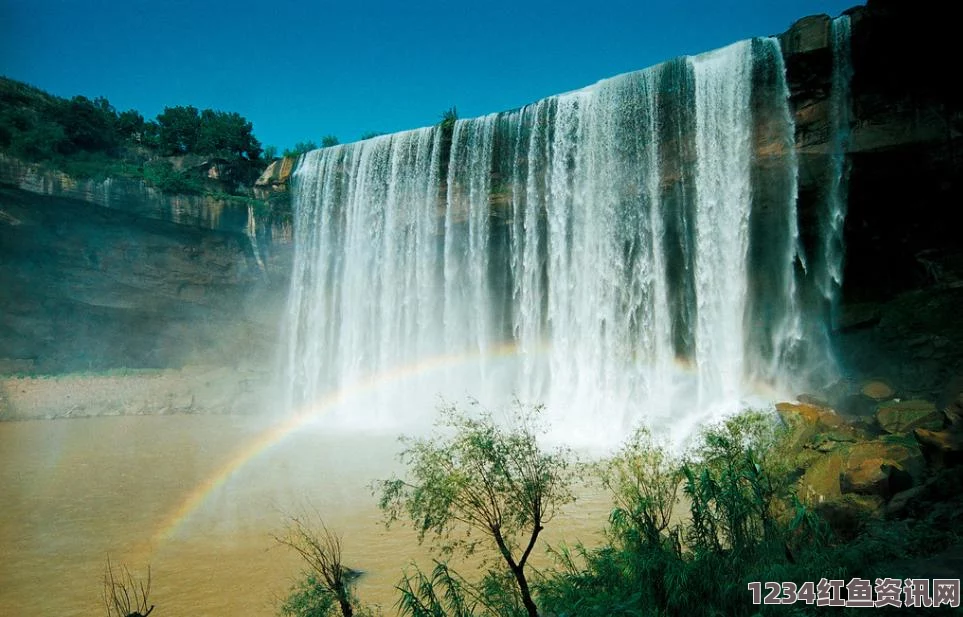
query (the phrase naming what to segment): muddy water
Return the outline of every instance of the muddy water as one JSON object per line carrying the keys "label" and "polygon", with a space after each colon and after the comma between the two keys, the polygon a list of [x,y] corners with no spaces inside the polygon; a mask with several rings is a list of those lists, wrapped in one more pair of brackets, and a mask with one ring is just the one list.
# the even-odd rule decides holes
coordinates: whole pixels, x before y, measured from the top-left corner
{"label": "muddy water", "polygon": [[[136,416],[0,423],[0,614],[4,616],[36,615],[81,616],[103,614],[101,591],[105,558],[128,564],[134,574],[143,575],[149,563],[152,576],[151,601],[157,605],[156,616],[223,616],[272,615],[299,571],[299,562],[271,538],[281,531],[287,514],[313,509],[322,513],[330,527],[344,535],[345,563],[366,572],[357,589],[362,601],[383,606],[386,614],[394,614],[394,586],[408,561],[426,562],[430,555],[408,529],[394,527],[386,531],[368,484],[396,472],[397,440],[388,436],[327,434],[322,426],[308,425],[266,447],[263,436],[271,431],[264,421],[248,417],[184,416]],[[549,541],[597,540],[607,509],[604,496],[588,491],[565,517],[553,522]]]}

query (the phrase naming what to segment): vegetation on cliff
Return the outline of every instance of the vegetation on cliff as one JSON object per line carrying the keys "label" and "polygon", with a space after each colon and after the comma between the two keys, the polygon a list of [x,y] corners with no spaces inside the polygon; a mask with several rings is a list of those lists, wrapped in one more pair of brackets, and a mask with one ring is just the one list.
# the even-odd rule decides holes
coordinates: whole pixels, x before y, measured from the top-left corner
{"label": "vegetation on cliff", "polygon": [[51,95],[27,84],[0,77],[0,151],[18,159],[41,164],[79,178],[131,177],[140,178],[168,193],[245,195],[265,164],[261,144],[254,135],[252,123],[237,113],[183,106],[168,107],[153,120],[146,120],[136,109],[118,112],[105,97],[90,99],[79,95],[68,99]]}

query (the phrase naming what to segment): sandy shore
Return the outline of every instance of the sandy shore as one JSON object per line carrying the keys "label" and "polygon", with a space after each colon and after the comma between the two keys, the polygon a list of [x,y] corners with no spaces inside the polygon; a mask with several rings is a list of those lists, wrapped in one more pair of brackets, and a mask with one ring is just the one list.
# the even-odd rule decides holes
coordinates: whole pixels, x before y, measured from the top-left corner
{"label": "sandy shore", "polygon": [[72,374],[53,376],[0,376],[0,420],[46,419],[72,417],[185,413],[256,413],[273,400],[271,374],[267,372],[244,371],[231,368],[206,366],[193,366],[180,369],[115,372],[99,374]]}

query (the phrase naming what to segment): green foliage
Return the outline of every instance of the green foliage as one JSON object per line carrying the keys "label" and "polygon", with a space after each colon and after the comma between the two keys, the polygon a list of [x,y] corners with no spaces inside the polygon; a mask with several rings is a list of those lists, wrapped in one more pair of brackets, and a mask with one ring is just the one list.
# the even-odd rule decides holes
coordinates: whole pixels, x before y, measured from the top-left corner
{"label": "green foliage", "polygon": [[516,403],[514,422],[510,428],[500,427],[486,411],[475,418],[469,417],[452,405],[442,409],[440,427],[454,433],[448,437],[437,434],[425,439],[406,439],[402,459],[407,465],[409,479],[392,479],[376,484],[381,506],[389,522],[404,518],[414,523],[420,542],[429,534],[437,540],[442,551],[447,554],[458,551],[471,555],[482,542],[495,553],[514,579],[527,613],[534,617],[537,613],[530,591],[526,571],[527,562],[545,525],[552,520],[560,508],[574,499],[571,489],[570,452],[563,450],[544,452],[538,445],[535,423],[541,407],[526,409]]}
{"label": "green foliage", "polygon": [[386,133],[375,131],[370,131],[362,134],[359,140],[365,140],[374,138],[380,136],[384,135]]}
{"label": "green foliage", "polygon": [[236,163],[254,163],[260,160],[261,146],[253,134],[251,123],[235,112],[224,112],[207,109],[201,111],[191,106],[168,107],[153,121],[146,121],[135,109],[118,113],[106,98],[100,97],[91,100],[81,95],[68,99],[52,96],[29,85],[0,77],[0,148],[19,158],[35,162],[48,162],[61,169],[76,158],[94,159],[94,155],[131,162],[132,158],[137,159],[133,169],[146,160],[158,156],[184,155],[215,156]]}
{"label": "green foliage", "polygon": [[154,132],[156,132],[156,123],[149,132],[148,125],[141,114],[135,110],[128,110],[118,114],[115,124],[116,131],[119,137],[124,140],[136,143],[147,143]]}
{"label": "green foliage", "polygon": [[458,118],[457,108],[453,106],[441,114],[440,126],[443,130],[450,131],[454,128],[455,123]]}
{"label": "green foliage", "polygon": [[116,127],[118,115],[106,98],[100,97],[92,101],[82,96],[76,96],[62,103],[55,108],[54,120],[64,128],[65,140],[61,141],[59,148],[62,154],[71,154],[77,151],[110,151],[119,145],[120,139]]}
{"label": "green foliage", "polygon": [[166,193],[175,194],[202,194],[206,188],[201,178],[193,178],[176,170],[170,161],[163,159],[158,159],[147,163],[143,167],[143,178],[150,184]]}
{"label": "green foliage", "polygon": [[278,148],[273,145],[269,145],[264,148],[262,156],[267,161],[272,161],[278,158]]}
{"label": "green foliage", "polygon": [[261,152],[261,145],[253,135],[251,123],[235,112],[224,112],[207,109],[199,111],[192,106],[166,107],[162,113],[157,116],[159,146],[164,155],[195,154],[205,156],[216,156],[229,159],[243,159],[254,161],[259,159]]}
{"label": "green foliage", "polygon": [[297,142],[292,149],[285,149],[283,153],[283,157],[297,157],[307,152],[318,149],[318,145],[313,141]]}
{"label": "green foliage", "polygon": [[[577,547],[556,552],[559,569],[538,586],[541,605],[558,615],[602,616],[607,615],[694,615],[751,614],[756,608],[747,600],[746,583],[759,579],[760,572],[781,569],[781,577],[761,580],[792,580],[798,564],[820,562],[828,539],[817,519],[794,498],[781,456],[782,435],[768,416],[752,411],[703,430],[700,443],[685,459],[678,459],[654,443],[649,434],[641,431],[610,461],[600,467],[603,483],[614,493],[615,507],[611,518],[610,545],[594,550]],[[688,501],[688,514],[674,518],[681,489]],[[815,579],[828,575],[824,570]]]}
{"label": "green foliage", "polygon": [[600,466],[599,472],[603,485],[613,493],[616,506],[611,515],[611,522],[622,534],[632,529],[639,531],[647,541],[657,543],[668,529],[677,500],[680,480],[679,462],[664,448],[656,445],[648,431],[641,429],[634,434],[621,451]]}
{"label": "green foliage", "polygon": [[[403,438],[406,447],[401,457],[408,469],[410,480],[393,479],[379,483],[380,506],[391,522],[406,517],[414,523],[422,541],[429,532],[442,542],[443,552],[450,553],[459,548],[471,554],[483,539],[471,535],[472,530],[484,532],[492,540],[504,542],[509,551],[517,550],[534,528],[550,521],[562,506],[574,499],[570,487],[569,459],[566,451],[543,453],[538,447],[531,419],[519,407],[516,426],[508,430],[497,425],[490,414],[485,412],[478,418],[470,418],[451,405],[441,410],[440,427],[455,430],[451,439],[438,435],[424,439]],[[540,408],[533,408],[532,414],[540,413]]]}
{"label": "green foliage", "polygon": [[470,617],[476,614],[478,599],[471,585],[444,562],[435,561],[435,566],[429,576],[416,567],[413,573],[405,572],[404,577],[397,587],[400,593],[398,608],[401,615],[412,617]]}
{"label": "green foliage", "polygon": [[324,148],[336,146],[340,143],[337,137],[333,135],[324,135],[321,140],[321,147]]}
{"label": "green foliage", "polygon": [[777,539],[775,521],[777,504],[790,498],[789,488],[784,481],[781,485],[773,469],[764,469],[761,453],[771,451],[776,442],[773,420],[757,412],[748,412],[702,431],[702,445],[695,451],[695,459],[683,465],[682,470],[685,480],[683,489],[690,502],[691,525],[685,535],[686,542],[697,552],[721,552],[725,547],[735,552],[752,551],[760,537],[769,542]]}
{"label": "green foliage", "polygon": [[432,572],[428,575],[415,566],[413,572],[405,572],[404,577],[397,587],[400,593],[397,606],[401,615],[411,617],[520,617],[525,614],[514,581],[506,573],[493,570],[488,571],[479,583],[473,584],[449,567],[447,563],[436,560]]}
{"label": "green foliage", "polygon": [[331,617],[336,615],[336,601],[333,595],[318,579],[317,575],[310,573],[305,573],[292,587],[288,596],[279,608],[280,615],[287,617]]}

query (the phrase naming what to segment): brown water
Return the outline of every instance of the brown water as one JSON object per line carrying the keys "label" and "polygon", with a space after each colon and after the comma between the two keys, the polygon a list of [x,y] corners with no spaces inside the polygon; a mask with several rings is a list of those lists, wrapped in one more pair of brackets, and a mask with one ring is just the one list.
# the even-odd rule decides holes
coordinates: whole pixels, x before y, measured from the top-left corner
{"label": "brown water", "polygon": [[[427,562],[429,554],[408,529],[395,526],[386,531],[368,484],[396,472],[397,440],[387,436],[327,435],[320,426],[307,426],[266,449],[251,448],[269,428],[262,420],[247,417],[183,416],[136,416],[0,423],[0,616],[55,615],[62,617],[103,614],[101,595],[105,559],[127,564],[134,574],[142,575],[150,564],[153,587],[151,598],[157,617],[276,615],[278,604],[301,569],[292,553],[276,544],[271,536],[281,532],[286,515],[316,508],[331,528],[344,535],[345,564],[366,572],[357,589],[362,601],[383,606],[387,615],[394,614],[395,584],[408,561]],[[596,541],[608,507],[604,497],[588,491],[566,516],[552,523],[548,541]],[[244,451],[257,452],[222,481],[205,491],[205,482],[220,475]]]}

